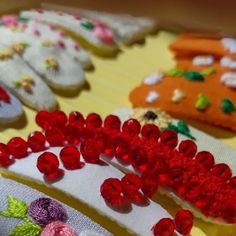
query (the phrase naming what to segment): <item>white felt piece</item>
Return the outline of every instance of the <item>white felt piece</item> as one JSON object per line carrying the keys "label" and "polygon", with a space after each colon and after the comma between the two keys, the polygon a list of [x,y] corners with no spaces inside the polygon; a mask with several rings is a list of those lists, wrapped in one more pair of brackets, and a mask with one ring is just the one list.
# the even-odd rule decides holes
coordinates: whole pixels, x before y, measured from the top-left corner
{"label": "white felt piece", "polygon": [[224,48],[230,52],[231,53],[236,53],[236,40],[233,38],[223,38],[222,37],[221,42]]}
{"label": "white felt piece", "polygon": [[0,101],[0,124],[4,124],[16,121],[17,120],[22,116],[24,112],[23,111],[21,103],[17,98],[7,91],[8,94],[10,98],[10,102],[8,103],[3,102],[5,101]]}
{"label": "white felt piece", "polygon": [[109,26],[115,33],[117,37],[117,41],[125,44],[129,44],[142,39],[146,36],[145,35],[153,31],[157,28],[157,24],[153,19],[146,17],[134,17],[130,15],[120,14],[113,14],[106,12],[101,12],[84,9],[77,8],[73,8],[59,5],[47,3],[43,3],[42,6],[46,9],[53,10],[51,9],[62,11],[70,12],[74,13],[78,13],[85,17],[99,20]]}
{"label": "white felt piece", "polygon": [[82,38],[95,47],[105,52],[113,52],[117,51],[117,46],[114,42],[114,44],[110,44],[102,42],[101,40],[94,35],[92,31],[86,29],[82,26],[81,25],[81,21],[87,21],[87,19],[85,18],[79,20],[75,19],[75,17],[69,14],[64,13],[62,14],[58,14],[57,12],[51,11],[44,11],[41,13],[33,10],[31,11],[22,11],[20,16],[32,19],[38,19],[45,22],[55,24],[64,28],[76,34],[80,37]]}
{"label": "white felt piece", "polygon": [[[60,48],[56,46],[49,46],[51,47],[42,46],[41,42],[39,42],[32,47],[28,47],[25,51],[23,55],[23,59],[39,74],[43,77],[50,86],[54,88],[65,89],[75,89],[81,86],[85,82],[84,72],[80,64],[75,61],[75,59],[70,56],[67,52]],[[58,63],[58,69],[47,69],[45,65],[45,59],[51,57],[56,59]]]}
{"label": "white felt piece", "polygon": [[62,31],[61,29],[55,28],[52,29],[50,25],[39,21],[36,21],[32,20],[27,23],[27,26],[24,32],[31,35],[35,35],[35,31],[36,29],[39,34],[37,37],[38,40],[44,40],[46,39],[51,40],[54,42],[62,41],[64,43],[66,52],[80,62],[84,69],[85,68],[89,68],[92,64],[91,60],[90,55],[85,49],[80,46],[78,47],[80,48],[76,48],[75,45],[79,45],[80,44],[71,38],[65,35],[61,35]]}
{"label": "white felt piece", "polygon": [[[233,148],[211,136],[188,125],[191,135],[196,138],[196,143],[198,147],[198,151],[207,151],[211,152],[214,156],[216,164],[217,163],[225,163],[230,166],[234,176],[235,174],[236,176],[236,149]],[[114,114],[118,115],[121,119],[123,121],[129,119],[132,113],[132,109],[128,108],[122,108],[124,109],[119,109],[114,112]],[[178,134],[179,141],[185,140],[189,138],[181,134]],[[173,123],[175,124],[179,121],[177,119],[173,119]]]}
{"label": "white felt piece", "polygon": [[228,87],[232,88],[236,88],[236,73],[231,72],[227,72],[223,74],[222,74],[220,78],[220,81]]}
{"label": "white felt piece", "polygon": [[153,85],[157,84],[161,82],[164,76],[164,73],[162,72],[155,72],[157,73],[153,73],[149,75],[144,78],[144,84],[149,85]]}
{"label": "white felt piece", "polygon": [[[34,109],[38,110],[45,109],[50,110],[54,109],[57,105],[56,99],[51,91],[48,87],[42,80],[19,56],[15,54],[12,59],[0,61],[0,82],[10,89],[12,93],[16,95],[22,102]],[[15,88],[14,81],[19,81],[21,77],[26,75],[32,77],[34,81],[34,85],[32,85],[32,92],[30,93],[25,91],[22,87],[18,88]]]}
{"label": "white felt piece", "polygon": [[196,66],[209,66],[213,64],[214,62],[214,57],[210,55],[206,55],[202,56],[201,55],[199,56],[195,56],[193,59],[192,64]]}
{"label": "white felt piece", "polygon": [[[171,215],[158,204],[152,201],[151,200],[149,206],[139,206],[132,204],[132,210],[127,213],[122,213],[114,210],[107,206],[100,193],[100,186],[107,178],[117,178],[121,179],[123,177],[123,173],[111,166],[102,166],[94,164],[89,164],[87,163],[82,169],[71,171],[66,170],[63,178],[59,181],[51,184],[52,186],[77,199],[87,204],[97,210],[101,214],[105,215],[124,227],[129,231],[137,235],[148,236],[153,236],[151,229],[159,220],[165,217],[172,218]],[[9,167],[8,170],[19,176],[39,182],[44,183],[43,175],[36,169],[37,158],[41,153],[34,153],[25,158],[17,160],[14,164]],[[57,147],[55,148],[50,148],[48,151],[52,152],[58,156],[61,149],[61,147]]]}
{"label": "white felt piece", "polygon": [[155,100],[159,99],[159,95],[160,96],[156,91],[150,91],[147,95],[145,99],[145,102],[149,103],[153,103]]}

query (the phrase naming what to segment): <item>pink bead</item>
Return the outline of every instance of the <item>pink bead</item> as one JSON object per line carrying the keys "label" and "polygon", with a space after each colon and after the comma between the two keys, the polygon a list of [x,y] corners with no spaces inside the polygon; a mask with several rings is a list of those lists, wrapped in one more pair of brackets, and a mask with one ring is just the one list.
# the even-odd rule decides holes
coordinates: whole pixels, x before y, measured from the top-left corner
{"label": "pink bead", "polygon": [[111,30],[105,26],[99,26],[101,25],[97,26],[96,26],[93,32],[95,36],[101,40],[101,41],[105,43],[112,44],[114,43],[114,39],[113,34]]}

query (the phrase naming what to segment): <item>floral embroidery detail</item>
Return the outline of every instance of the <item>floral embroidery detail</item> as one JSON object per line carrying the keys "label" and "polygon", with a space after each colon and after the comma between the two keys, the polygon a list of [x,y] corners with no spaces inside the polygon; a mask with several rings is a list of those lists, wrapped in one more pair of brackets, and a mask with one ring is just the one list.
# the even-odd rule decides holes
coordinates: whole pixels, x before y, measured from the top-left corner
{"label": "floral embroidery detail", "polygon": [[13,51],[13,52],[17,53],[21,55],[24,51],[29,45],[26,43],[14,43],[11,47]]}
{"label": "floral embroidery detail", "polygon": [[9,49],[2,49],[0,52],[0,60],[7,60],[11,58],[12,58],[13,54],[13,51]]}
{"label": "floral embroidery detail", "polygon": [[55,46],[55,44],[52,40],[46,39],[42,41],[42,46],[47,47],[51,47]]}
{"label": "floral embroidery detail", "polygon": [[114,42],[113,32],[105,25],[99,22],[100,23],[96,23],[96,26],[93,32],[94,35],[103,42],[113,44]]}
{"label": "floral embroidery detail", "polygon": [[49,198],[39,198],[31,203],[28,209],[28,214],[32,219],[34,222],[42,226],[44,226],[52,222],[53,221],[63,221],[63,222],[67,220],[67,213],[65,209],[61,204],[56,201]]}
{"label": "floral embroidery detail", "polygon": [[232,88],[236,88],[236,73],[230,72],[226,72],[228,73],[225,73],[221,76],[220,81],[227,86]]}
{"label": "floral embroidery detail", "polygon": [[50,69],[57,70],[59,67],[58,62],[55,57],[51,56],[48,57],[44,60],[46,68],[46,69]]}
{"label": "floral embroidery detail", "polygon": [[152,85],[160,83],[164,76],[164,73],[161,71],[154,73],[144,78],[144,84],[148,85]]}
{"label": "floral embroidery detail", "polygon": [[181,102],[186,96],[184,92],[183,91],[179,89],[175,89],[173,92],[173,95],[171,99],[172,102],[177,103]]}
{"label": "floral embroidery detail", "polygon": [[196,101],[195,107],[199,110],[205,110],[210,104],[210,102],[207,96],[203,94],[199,94],[198,96],[197,103]]}
{"label": "floral embroidery detail", "polygon": [[18,22],[18,16],[16,15],[5,15],[1,17],[1,20],[4,26],[8,27],[17,26]]}
{"label": "floral embroidery detail", "polygon": [[230,99],[224,98],[222,101],[223,103],[221,107],[221,110],[226,113],[232,113],[230,112],[236,111],[236,107]]}
{"label": "floral embroidery detail", "polygon": [[13,81],[13,84],[16,89],[21,88],[22,88],[28,93],[32,93],[32,85],[33,87],[35,83],[32,77],[28,75],[23,75],[20,79],[20,80]]}
{"label": "floral embroidery detail", "polygon": [[149,123],[157,125],[160,129],[164,129],[168,127],[168,126],[172,121],[171,116],[170,116],[165,112],[158,108],[152,108],[148,109],[142,108],[137,108],[133,109],[133,114],[132,112],[131,118],[137,119],[140,123],[142,125]]}
{"label": "floral embroidery detail", "polygon": [[194,66],[208,66],[213,64],[214,62],[214,57],[209,55],[210,56],[196,56],[194,57],[192,62]]}
{"label": "floral embroidery detail", "polygon": [[221,58],[220,63],[222,67],[224,67],[232,69],[236,69],[236,60],[235,60],[232,58],[228,56],[225,56]]}
{"label": "floral embroidery detail", "polygon": [[56,236],[60,235],[65,236],[77,236],[77,234],[75,230],[69,225],[63,222],[59,221],[53,221],[44,228],[40,235],[41,236]]}
{"label": "floral embroidery detail", "polygon": [[22,224],[18,224],[12,231],[9,235],[10,236],[38,236],[41,231],[41,227],[31,222],[31,221],[26,214],[27,212],[27,208],[28,208],[26,203],[20,200],[13,197],[14,196],[8,195],[10,196],[7,196],[8,205],[6,210],[0,212],[0,215],[11,218],[19,218],[21,219],[26,223]]}
{"label": "floral embroidery detail", "polygon": [[3,87],[0,86],[0,100],[6,103],[10,103],[10,97]]}
{"label": "floral embroidery detail", "polygon": [[147,96],[145,100],[147,103],[152,103],[160,97],[160,95],[155,91],[150,91]]}

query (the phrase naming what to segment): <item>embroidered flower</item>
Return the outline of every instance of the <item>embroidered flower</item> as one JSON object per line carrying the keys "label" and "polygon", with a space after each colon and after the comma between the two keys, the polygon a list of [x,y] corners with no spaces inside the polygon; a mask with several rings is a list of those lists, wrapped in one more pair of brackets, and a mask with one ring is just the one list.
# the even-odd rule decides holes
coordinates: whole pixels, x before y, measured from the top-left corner
{"label": "embroidered flower", "polygon": [[236,88],[236,73],[230,72],[229,72],[222,74],[222,75],[220,79],[221,82],[228,87],[235,88]]}
{"label": "embroidered flower", "polygon": [[28,215],[32,218],[34,222],[42,226],[44,226],[54,221],[66,221],[67,219],[67,213],[65,209],[61,204],[56,201],[49,198],[39,198],[31,203],[28,209]]}
{"label": "embroidered flower", "polygon": [[236,60],[235,60],[232,58],[228,56],[225,56],[221,58],[220,63],[222,67],[224,67],[232,69],[236,69]]}
{"label": "embroidered flower", "polygon": [[175,89],[173,92],[173,94],[171,100],[172,102],[177,103],[181,102],[186,96],[186,95],[183,91],[179,89]]}
{"label": "embroidered flower", "polygon": [[133,114],[132,112],[131,118],[137,119],[140,123],[142,125],[146,124],[147,123],[151,123],[156,125],[160,128],[167,128],[168,126],[172,121],[171,116],[170,116],[165,112],[158,108],[137,108],[133,109]]}
{"label": "embroidered flower", "polygon": [[46,58],[45,58],[44,62],[46,67],[46,69],[52,69],[57,70],[59,67],[58,62],[55,57],[51,56],[50,56]]}
{"label": "embroidered flower", "polygon": [[77,236],[77,234],[76,232],[70,225],[60,221],[54,221],[47,225],[46,226],[41,233],[40,236],[60,236],[58,235],[65,236]]}
{"label": "embroidered flower", "polygon": [[15,88],[22,88],[28,93],[32,93],[32,85],[33,87],[35,83],[32,77],[28,75],[24,75],[22,76],[21,76],[20,80],[17,80],[13,81],[13,84]]}
{"label": "embroidered flower", "polygon": [[153,90],[154,91],[150,91],[147,95],[146,99],[144,100],[148,103],[152,103],[157,100],[160,96],[157,92]]}
{"label": "embroidered flower", "polygon": [[208,66],[213,64],[214,62],[214,57],[210,55],[208,56],[195,56],[193,59],[192,64],[196,66]]}
{"label": "embroidered flower", "polygon": [[6,16],[2,16],[1,20],[4,25],[4,26],[9,27],[13,26],[17,26],[18,22],[18,16],[16,15],[4,15]]}
{"label": "embroidered flower", "polygon": [[7,60],[11,58],[12,58],[13,54],[13,51],[10,49],[3,49],[1,50],[0,51],[0,60]]}
{"label": "embroidered flower", "polygon": [[50,47],[55,46],[55,44],[52,40],[46,39],[42,41],[42,46],[46,47]]}
{"label": "embroidered flower", "polygon": [[17,53],[21,55],[28,46],[28,44],[26,43],[14,43],[14,45],[13,43],[11,47],[13,51],[13,52]]}
{"label": "embroidered flower", "polygon": [[149,85],[154,85],[160,83],[164,76],[164,73],[161,71],[157,71],[159,72],[156,72],[150,75],[145,77],[144,80],[144,84]]}

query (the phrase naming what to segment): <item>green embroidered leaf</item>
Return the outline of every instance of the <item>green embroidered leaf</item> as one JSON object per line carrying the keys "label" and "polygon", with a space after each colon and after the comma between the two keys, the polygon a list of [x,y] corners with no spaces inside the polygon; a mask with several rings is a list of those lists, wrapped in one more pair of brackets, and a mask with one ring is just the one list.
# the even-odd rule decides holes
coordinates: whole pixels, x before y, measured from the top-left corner
{"label": "green embroidered leaf", "polygon": [[192,81],[204,81],[205,78],[204,77],[202,74],[196,71],[187,71],[189,72],[185,72],[184,75],[185,78]]}
{"label": "green embroidered leaf", "polygon": [[15,80],[11,82],[13,83],[11,84],[13,84],[15,88],[20,88],[21,87],[21,83],[19,81]]}
{"label": "green embroidered leaf", "polygon": [[41,231],[41,227],[35,224],[31,223],[28,223],[24,224],[18,224],[9,235],[10,236],[37,236],[39,235]]}
{"label": "green embroidered leaf", "polygon": [[201,74],[204,76],[209,76],[215,73],[216,72],[215,68],[210,67],[208,68],[207,68],[201,71]]}
{"label": "green embroidered leaf", "polygon": [[236,108],[232,101],[230,99],[224,98],[222,101],[223,103],[221,107],[221,110],[226,113],[232,113],[230,112],[236,111]]}
{"label": "green embroidered leaf", "polygon": [[10,215],[11,217],[20,218],[24,218],[26,214],[27,210],[28,207],[26,203],[18,199],[17,199],[10,195],[8,195],[7,198],[8,201],[7,212],[11,214]]}
{"label": "green embroidered leaf", "polygon": [[179,68],[173,68],[169,70],[169,72],[168,70],[166,74],[171,77],[180,77],[184,75],[185,71],[183,69]]}

